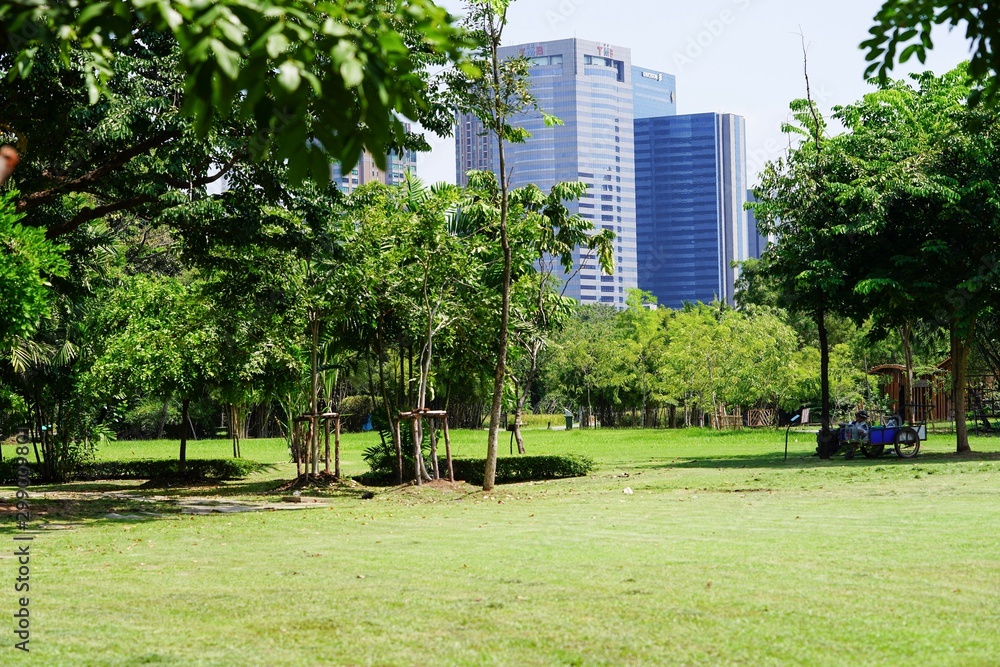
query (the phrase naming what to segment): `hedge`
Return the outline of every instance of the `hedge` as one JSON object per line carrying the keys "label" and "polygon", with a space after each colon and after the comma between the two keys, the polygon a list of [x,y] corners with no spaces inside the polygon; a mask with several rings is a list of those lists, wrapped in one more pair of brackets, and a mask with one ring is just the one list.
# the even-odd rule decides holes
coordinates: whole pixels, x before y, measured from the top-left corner
{"label": "hedge", "polygon": [[[499,458],[497,462],[496,484],[504,484],[572,477],[586,476],[595,469],[594,461],[588,457],[577,455],[563,456],[524,456]],[[485,459],[453,459],[453,466],[456,479],[465,481],[471,484],[480,485],[484,482]],[[447,462],[443,458],[439,463],[443,472],[447,470]]]}
{"label": "hedge", "polygon": [[[69,476],[74,481],[149,479],[179,476],[177,460],[110,460],[89,462],[77,466]],[[268,464],[242,459],[193,459],[186,462],[185,478],[195,480],[218,480],[241,479],[249,475],[270,468]],[[0,463],[0,484],[15,484],[17,480],[17,473],[14,460],[8,459]],[[33,481],[40,479],[36,463],[29,463]]]}
{"label": "hedge", "polygon": [[[495,484],[504,484],[572,477],[586,476],[595,469],[594,461],[588,457],[579,455],[567,455],[565,456],[524,456],[498,459]],[[456,480],[480,486],[484,481],[485,459],[453,459],[453,466]],[[396,473],[370,472],[354,477],[355,481],[368,486],[390,486],[396,484]],[[447,461],[442,457],[439,461],[439,467],[443,476],[447,476]],[[413,472],[411,463],[410,467],[404,470],[404,480],[411,480]]]}

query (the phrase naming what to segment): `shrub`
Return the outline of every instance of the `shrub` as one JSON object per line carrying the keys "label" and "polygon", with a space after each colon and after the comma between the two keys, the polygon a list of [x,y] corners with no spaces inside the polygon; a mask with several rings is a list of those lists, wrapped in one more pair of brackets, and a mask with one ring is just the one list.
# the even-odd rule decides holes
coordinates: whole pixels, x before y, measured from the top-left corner
{"label": "shrub", "polygon": [[[497,462],[496,483],[503,484],[550,479],[585,476],[595,469],[594,461],[588,457],[577,455],[564,456],[527,456],[499,458]],[[453,466],[456,478],[478,486],[483,482],[485,467],[485,459],[453,459]],[[446,470],[447,463],[442,459],[441,466]]]}
{"label": "shrub", "polygon": [[[113,460],[109,461],[92,461],[76,465],[67,477],[71,480],[81,481],[104,480],[151,479],[162,477],[178,476],[178,462],[174,460]],[[268,469],[270,465],[244,459],[195,459],[186,461],[185,478],[195,480],[218,480],[241,479],[253,473]],[[7,459],[0,464],[0,483],[9,484],[16,483],[17,470],[13,460]],[[29,463],[33,479],[40,478],[37,464]]]}

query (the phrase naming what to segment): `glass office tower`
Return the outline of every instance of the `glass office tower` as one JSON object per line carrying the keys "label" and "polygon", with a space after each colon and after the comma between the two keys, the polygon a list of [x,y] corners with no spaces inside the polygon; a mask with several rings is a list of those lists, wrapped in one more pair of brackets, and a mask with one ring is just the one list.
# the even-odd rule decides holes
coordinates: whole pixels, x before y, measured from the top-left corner
{"label": "glass office tower", "polygon": [[686,302],[718,300],[733,304],[737,270],[729,265],[734,261],[743,261],[749,256],[748,225],[744,208],[747,192],[744,118],[730,114],[706,113],[702,114],[640,118],[635,121],[637,216],[639,287],[653,293],[662,305],[678,309]]}
{"label": "glass office tower", "polygon": [[[757,220],[753,211],[749,209],[746,213],[747,219],[748,251],[749,258],[756,259],[760,259],[771,241],[771,239],[761,233],[757,224]],[[746,202],[754,202],[756,199],[752,191],[748,189]]]}
{"label": "glass office tower", "polygon": [[634,119],[677,115],[676,91],[676,77],[666,73],[633,65],[633,87]]}
{"label": "glass office tower", "polygon": [[[636,204],[633,124],[634,114],[633,84],[635,75],[629,49],[605,43],[576,39],[563,40],[504,47],[501,57],[522,55],[529,59],[532,91],[542,109],[564,121],[562,126],[546,128],[540,113],[532,112],[516,119],[515,124],[528,130],[532,136],[527,142],[506,147],[507,167],[515,188],[532,182],[545,191],[559,181],[581,181],[589,185],[587,196],[570,207],[598,228],[615,231],[615,275],[601,275],[594,258],[584,249],[578,249],[573,272],[566,276],[566,294],[586,303],[602,303],[624,308],[627,289],[638,286],[635,216]],[[499,171],[498,152],[476,119],[460,114],[456,136],[457,178],[461,185],[469,168]],[[644,78],[644,82],[661,84],[648,90],[649,103],[660,108],[670,108],[673,77]]]}

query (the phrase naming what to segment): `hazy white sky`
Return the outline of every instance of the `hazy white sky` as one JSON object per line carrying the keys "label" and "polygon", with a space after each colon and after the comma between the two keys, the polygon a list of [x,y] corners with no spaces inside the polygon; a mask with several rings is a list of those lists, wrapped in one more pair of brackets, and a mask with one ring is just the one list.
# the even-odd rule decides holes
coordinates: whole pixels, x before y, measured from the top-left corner
{"label": "hazy white sky", "polygon": [[[858,46],[865,38],[882,0],[615,0],[518,0],[512,4],[505,42],[511,44],[576,37],[630,47],[634,64],[676,74],[678,91],[678,114],[716,111],[734,113],[746,117],[748,162],[751,182],[763,163],[780,155],[787,142],[778,127],[786,120],[789,101],[805,96],[800,32],[806,36],[812,92],[824,110],[856,100],[871,89],[864,79],[865,59]],[[941,30],[936,34],[934,51],[925,66],[914,60],[897,73],[929,69],[941,74],[968,57],[968,46],[960,31]],[[455,181],[454,139],[431,137],[433,152],[419,156],[418,170],[426,181]],[[461,13],[462,0],[437,0],[454,13]]]}

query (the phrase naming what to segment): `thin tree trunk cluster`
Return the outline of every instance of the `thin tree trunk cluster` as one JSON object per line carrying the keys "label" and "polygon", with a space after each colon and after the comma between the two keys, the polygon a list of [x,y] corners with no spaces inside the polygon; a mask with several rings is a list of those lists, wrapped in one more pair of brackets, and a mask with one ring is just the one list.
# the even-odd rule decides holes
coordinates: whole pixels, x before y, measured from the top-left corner
{"label": "thin tree trunk cluster", "polygon": [[[440,422],[445,443],[446,453],[447,479],[451,482],[455,481],[453,468],[450,435],[447,412],[424,409],[420,409],[409,412],[401,412],[393,422],[394,442],[401,442],[402,438],[401,428],[402,422],[409,421],[412,432],[414,465],[413,480],[417,486],[442,478],[437,451],[436,422]],[[425,419],[429,425],[429,432],[431,467],[429,471],[423,455],[422,444]]]}

